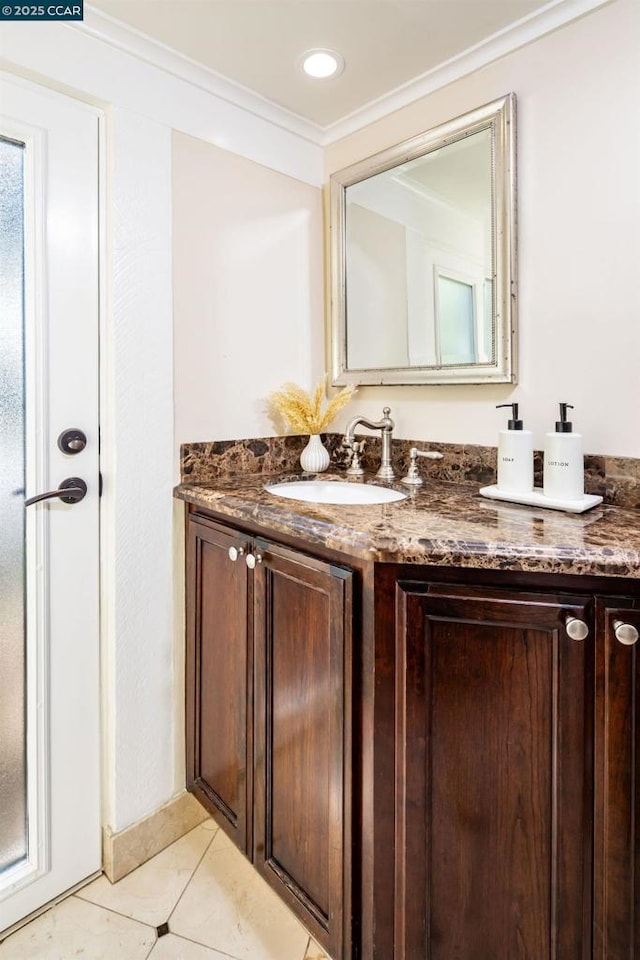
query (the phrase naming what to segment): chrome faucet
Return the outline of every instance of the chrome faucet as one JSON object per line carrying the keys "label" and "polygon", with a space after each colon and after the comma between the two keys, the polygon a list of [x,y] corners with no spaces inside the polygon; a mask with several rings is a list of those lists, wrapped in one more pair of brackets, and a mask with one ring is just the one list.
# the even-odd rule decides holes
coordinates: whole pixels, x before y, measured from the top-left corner
{"label": "chrome faucet", "polygon": [[[383,410],[383,417],[378,423],[363,417],[355,417],[348,423],[343,440],[343,445],[357,454],[359,447],[354,450],[355,438],[355,428],[360,425],[372,430],[381,430],[382,449],[380,466],[375,478],[387,481],[393,480],[395,475],[391,465],[391,445],[394,422],[390,417],[390,408],[386,406]],[[364,472],[359,464],[359,457],[355,456],[350,467],[346,471],[349,476],[361,476]]]}

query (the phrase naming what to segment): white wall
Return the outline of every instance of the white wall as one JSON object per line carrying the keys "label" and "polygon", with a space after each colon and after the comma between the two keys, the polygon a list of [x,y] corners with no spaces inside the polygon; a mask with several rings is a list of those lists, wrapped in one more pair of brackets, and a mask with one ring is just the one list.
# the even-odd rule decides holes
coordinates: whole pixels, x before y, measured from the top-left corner
{"label": "white wall", "polygon": [[105,482],[102,529],[112,549],[103,552],[103,606],[107,620],[105,659],[109,683],[105,691],[109,734],[106,740],[106,817],[112,830],[120,830],[167,801],[178,789],[173,761],[174,714],[172,706],[174,626],[170,584],[173,570],[172,499],[175,454],[172,429],[171,190],[171,131],[162,124],[118,108],[109,111],[107,155],[109,247],[107,283],[110,296],[103,356],[104,403],[101,416],[102,466]]}
{"label": "white wall", "polygon": [[640,256],[640,129],[637,112],[640,99],[640,4],[635,0],[617,1],[326,148],[326,174],[330,173],[513,90],[518,97],[518,169],[520,317],[520,374],[517,386],[363,387],[343,419],[357,410],[376,417],[386,403],[391,406],[398,437],[494,444],[505,417],[493,405],[513,399],[522,402],[521,412],[539,444],[556,419],[557,400],[575,403],[574,423],[584,435],[587,452],[640,457],[638,358],[640,354],[640,286],[637,281]]}
{"label": "white wall", "polygon": [[176,442],[274,435],[274,426],[266,414],[265,397],[287,380],[309,387],[323,374],[322,285],[322,205],[321,190],[194,138],[177,133],[173,136],[173,163],[175,418]]}

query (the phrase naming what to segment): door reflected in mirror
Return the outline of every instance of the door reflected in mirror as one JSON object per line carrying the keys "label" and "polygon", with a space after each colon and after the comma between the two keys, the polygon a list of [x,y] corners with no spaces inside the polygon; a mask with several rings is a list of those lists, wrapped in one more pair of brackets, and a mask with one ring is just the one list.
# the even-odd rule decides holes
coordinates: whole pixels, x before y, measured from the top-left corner
{"label": "door reflected in mirror", "polygon": [[509,382],[515,379],[512,334],[515,328],[515,267],[514,96],[509,96],[332,176],[333,370],[335,383]]}

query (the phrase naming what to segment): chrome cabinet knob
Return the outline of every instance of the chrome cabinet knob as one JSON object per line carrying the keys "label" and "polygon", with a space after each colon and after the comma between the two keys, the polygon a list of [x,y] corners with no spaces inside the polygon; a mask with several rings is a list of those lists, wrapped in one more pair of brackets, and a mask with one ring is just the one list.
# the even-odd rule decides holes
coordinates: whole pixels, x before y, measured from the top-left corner
{"label": "chrome cabinet knob", "polygon": [[237,547],[232,545],[228,550],[228,554],[229,558],[232,562],[236,562],[239,558],[245,554],[245,550],[244,546]]}
{"label": "chrome cabinet knob", "polygon": [[618,620],[614,620],[613,623],[614,633],[617,640],[622,644],[628,646],[634,645],[639,640],[639,634],[638,630],[634,625]]}
{"label": "chrome cabinet knob", "polygon": [[570,639],[578,641],[583,641],[589,634],[589,627],[584,621],[572,616],[567,616],[565,622],[566,632]]}
{"label": "chrome cabinet knob", "polygon": [[258,551],[254,554],[250,553],[246,555],[246,564],[249,569],[254,569],[258,564],[262,563],[263,557]]}

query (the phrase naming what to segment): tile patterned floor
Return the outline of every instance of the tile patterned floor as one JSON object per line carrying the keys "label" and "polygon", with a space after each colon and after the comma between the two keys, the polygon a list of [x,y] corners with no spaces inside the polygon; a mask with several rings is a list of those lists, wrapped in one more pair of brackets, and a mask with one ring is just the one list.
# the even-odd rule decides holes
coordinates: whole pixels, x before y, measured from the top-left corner
{"label": "tile patterned floor", "polygon": [[213,960],[329,960],[304,929],[213,822],[208,820],[114,885],[101,876],[0,943],[0,960]]}

